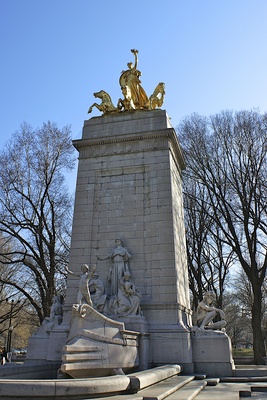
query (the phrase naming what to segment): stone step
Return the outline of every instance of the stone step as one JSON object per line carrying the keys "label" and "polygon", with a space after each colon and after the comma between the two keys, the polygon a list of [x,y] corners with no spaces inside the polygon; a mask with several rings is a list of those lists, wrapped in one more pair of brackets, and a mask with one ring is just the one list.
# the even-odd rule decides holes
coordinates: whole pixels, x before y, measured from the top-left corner
{"label": "stone step", "polygon": [[222,377],[220,378],[220,382],[227,383],[237,383],[256,382],[267,382],[267,376],[241,376],[239,377]]}
{"label": "stone step", "polygon": [[[189,384],[194,378],[194,376],[184,376],[178,375],[164,380],[157,383],[142,390],[135,394],[123,394],[112,396],[112,398],[108,397],[101,397],[101,400],[158,400],[162,400],[164,399],[169,400],[169,396],[173,393],[179,393],[180,388],[181,388],[185,385]],[[200,381],[198,381],[198,382],[200,386]],[[173,399],[177,399],[174,396]]]}
{"label": "stone step", "polygon": [[194,376],[182,376],[178,375],[180,376],[174,376],[158,383],[139,392],[138,393],[138,394],[143,396],[143,400],[162,400],[166,398],[181,388],[186,385],[194,379]]}
{"label": "stone step", "polygon": [[207,384],[207,386],[215,386],[220,382],[220,378],[210,378],[206,380]]}
{"label": "stone step", "polygon": [[233,375],[236,377],[257,377],[266,378],[267,376],[267,371],[266,369],[258,370],[260,369],[256,370],[250,369],[252,370],[243,369],[245,370],[236,370]]}
{"label": "stone step", "polygon": [[[240,397],[240,392],[250,392],[250,387],[249,383],[223,383],[219,382],[216,386],[206,386],[206,388],[201,392],[197,395],[196,400],[237,400],[242,398],[243,399],[244,398]],[[168,400],[170,399],[165,399]]]}
{"label": "stone step", "polygon": [[193,380],[166,398],[166,400],[191,400],[195,399],[198,394],[206,387],[207,383],[206,381]]}
{"label": "stone step", "polygon": [[[143,400],[143,396],[142,395],[137,393],[138,394],[125,394],[117,395],[110,397],[112,396],[102,397],[102,396],[98,399],[101,400]],[[87,397],[89,398],[85,400],[89,400],[90,398],[91,397]],[[95,397],[94,400],[96,400]]]}
{"label": "stone step", "polygon": [[70,353],[78,353],[83,352],[81,353],[90,352],[98,352],[103,350],[104,349],[100,346],[86,346],[86,352],[85,349],[83,346],[67,345],[65,345],[63,348],[63,352]]}
{"label": "stone step", "polygon": [[238,365],[233,371],[233,376],[236,377],[267,377],[267,366],[265,365]]}
{"label": "stone step", "polygon": [[62,357],[63,362],[78,362],[82,361],[101,360],[108,358],[104,355],[96,353],[92,352],[94,353],[85,353],[75,354],[77,353],[69,354],[64,354]]}
{"label": "stone step", "polygon": [[251,386],[251,391],[255,391],[256,393],[256,391],[261,392],[267,392],[267,385],[258,385],[256,386]]}

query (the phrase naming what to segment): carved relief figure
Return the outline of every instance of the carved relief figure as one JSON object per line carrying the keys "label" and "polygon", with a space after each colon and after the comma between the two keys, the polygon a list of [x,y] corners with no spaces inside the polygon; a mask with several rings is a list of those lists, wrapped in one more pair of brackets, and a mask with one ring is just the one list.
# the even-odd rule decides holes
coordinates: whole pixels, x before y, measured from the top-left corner
{"label": "carved relief figure", "polygon": [[61,295],[58,295],[54,296],[50,311],[50,316],[45,318],[44,321],[44,323],[51,323],[47,325],[47,329],[52,327],[54,324],[60,325],[62,321],[63,313],[63,308],[62,306],[63,302],[63,298]]}
{"label": "carved relief figure", "polygon": [[[221,310],[212,306],[213,300],[214,302],[215,297],[213,292],[208,291],[204,293],[203,299],[199,304],[197,308],[197,322],[198,326],[202,329],[207,329],[218,330],[222,328],[226,325],[226,321],[224,320],[225,316],[224,312]],[[213,320],[217,314],[218,315],[220,316],[221,320],[217,322],[213,322]]]}
{"label": "carved relief figure", "polygon": [[115,240],[116,247],[112,249],[112,251],[105,257],[96,257],[101,261],[108,259],[112,262],[109,273],[108,278],[110,282],[111,286],[111,295],[117,295],[119,286],[119,282],[125,273],[125,272],[129,272],[128,260],[131,258],[131,254],[129,253],[127,249],[122,246],[122,242],[119,238]]}
{"label": "carved relief figure", "polygon": [[50,316],[45,318],[41,326],[38,331],[38,332],[42,331],[46,331],[46,332],[50,331],[53,327],[61,324],[62,323],[63,315],[63,296],[61,295],[57,295],[53,297],[53,300],[50,311]]}
{"label": "carved relief figure", "polygon": [[92,303],[93,301],[93,306],[96,310],[100,311],[104,310],[107,297],[105,293],[105,289],[104,284],[99,278],[98,273],[94,271],[91,278],[89,282],[89,287]]}
{"label": "carved relief figure", "polygon": [[89,272],[89,267],[87,264],[83,264],[81,267],[82,274],[77,274],[66,268],[67,272],[70,274],[80,278],[78,291],[77,296],[77,304],[81,304],[85,303],[91,306],[92,306],[92,302],[89,289],[89,281],[91,277],[96,269],[96,265],[95,264],[92,268],[92,272]]}
{"label": "carved relief figure", "polygon": [[63,297],[61,295],[58,295],[54,296],[52,305],[50,311],[50,316],[45,319],[49,320],[51,322],[57,317],[62,317],[63,315],[63,309],[62,305],[63,301]]}
{"label": "carved relief figure", "polygon": [[135,286],[132,282],[130,273],[126,272],[120,280],[119,285],[118,294],[113,303],[113,311],[115,315],[120,316],[136,315],[140,315],[140,309],[141,293],[137,290]]}

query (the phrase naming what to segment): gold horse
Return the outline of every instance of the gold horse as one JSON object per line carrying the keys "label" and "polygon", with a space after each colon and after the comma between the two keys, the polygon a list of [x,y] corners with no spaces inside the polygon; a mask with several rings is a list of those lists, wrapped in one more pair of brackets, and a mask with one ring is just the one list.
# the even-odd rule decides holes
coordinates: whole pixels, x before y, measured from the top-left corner
{"label": "gold horse", "polygon": [[104,114],[108,114],[113,112],[117,112],[119,111],[113,104],[110,95],[106,92],[102,90],[98,92],[93,93],[96,98],[100,98],[102,101],[102,103],[101,104],[93,103],[90,107],[88,111],[88,113],[91,113],[93,108],[94,107],[95,107]]}
{"label": "gold horse", "polygon": [[153,93],[149,98],[149,109],[152,110],[156,108],[156,107],[160,108],[162,105],[164,100],[165,90],[165,84],[162,82],[160,82],[156,87]]}

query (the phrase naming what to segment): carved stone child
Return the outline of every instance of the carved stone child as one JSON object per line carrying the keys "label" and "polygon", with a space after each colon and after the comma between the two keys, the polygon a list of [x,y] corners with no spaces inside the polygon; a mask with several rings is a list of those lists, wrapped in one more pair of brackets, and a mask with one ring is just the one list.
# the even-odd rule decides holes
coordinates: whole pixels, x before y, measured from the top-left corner
{"label": "carved stone child", "polygon": [[77,274],[67,268],[66,269],[68,273],[75,276],[80,278],[78,291],[77,296],[77,304],[81,304],[85,303],[91,306],[92,306],[92,302],[89,289],[89,281],[97,267],[95,266],[97,265],[93,265],[92,270],[93,271],[89,272],[89,267],[87,264],[83,264],[81,267],[82,274]]}
{"label": "carved stone child", "polygon": [[[199,304],[197,308],[197,323],[201,330],[202,329],[207,329],[218,330],[222,328],[226,325],[226,321],[224,320],[225,316],[224,312],[216,307],[212,306],[212,304],[214,300],[214,293],[209,291],[204,293],[203,299]],[[213,320],[214,318],[218,313],[222,321],[215,322],[214,324]]]}

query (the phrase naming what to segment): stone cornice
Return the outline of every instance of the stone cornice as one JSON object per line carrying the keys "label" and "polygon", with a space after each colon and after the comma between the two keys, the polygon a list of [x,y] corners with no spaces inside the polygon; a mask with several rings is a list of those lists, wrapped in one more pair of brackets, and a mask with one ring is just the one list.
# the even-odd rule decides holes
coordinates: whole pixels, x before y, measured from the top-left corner
{"label": "stone cornice", "polygon": [[115,135],[109,138],[103,137],[74,140],[73,143],[74,147],[80,152],[80,159],[84,158],[100,156],[111,155],[119,153],[123,154],[131,152],[149,151],[166,148],[168,141],[166,144],[166,138],[170,142],[169,147],[171,151],[175,154],[175,158],[179,161],[180,169],[185,169],[185,163],[182,151],[175,132],[174,128],[165,128],[167,129],[154,130],[151,132],[137,132],[133,134],[127,134]]}

